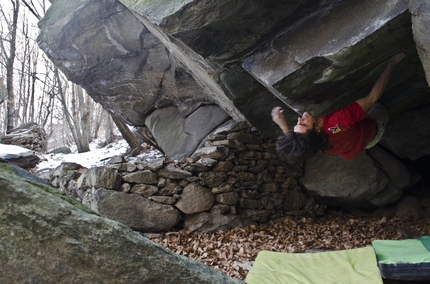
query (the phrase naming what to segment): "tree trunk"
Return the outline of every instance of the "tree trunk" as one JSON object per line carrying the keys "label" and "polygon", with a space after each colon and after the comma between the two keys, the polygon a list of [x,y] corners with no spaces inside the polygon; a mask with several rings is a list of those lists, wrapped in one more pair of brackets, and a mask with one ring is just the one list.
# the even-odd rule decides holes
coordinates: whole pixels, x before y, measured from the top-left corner
{"label": "tree trunk", "polygon": [[9,55],[6,61],[6,82],[8,102],[7,103],[7,114],[6,133],[14,128],[15,118],[16,113],[15,112],[15,100],[13,84],[13,71],[16,49],[16,39],[17,27],[19,11],[19,1],[11,1],[14,7],[13,12],[13,18],[11,30],[10,47]]}
{"label": "tree trunk", "polygon": [[106,144],[112,143],[114,139],[113,130],[113,122],[111,117],[107,111],[105,111],[104,110],[103,115],[105,118],[105,138]]}
{"label": "tree trunk", "polygon": [[73,124],[76,134],[77,138],[77,142],[75,143],[79,143],[78,149],[79,153],[84,152],[85,152],[82,147],[82,143],[81,128],[79,113],[77,101],[76,99],[77,95],[76,89],[76,85],[72,83],[72,86],[71,91],[72,89],[71,102],[69,107],[71,110],[71,115],[72,119],[71,120]]}
{"label": "tree trunk", "polygon": [[5,86],[3,81],[3,77],[0,76],[0,104],[2,104],[3,103],[6,98],[7,100],[7,90],[6,86]]}
{"label": "tree trunk", "polygon": [[[80,116],[81,141],[80,140],[81,144],[82,152],[86,152],[90,151],[89,147],[90,125],[90,112],[88,102],[87,103],[84,101],[84,97],[82,88],[80,86],[76,86],[77,90],[77,95],[78,99],[79,109],[78,115]],[[80,120],[76,121],[77,122]]]}
{"label": "tree trunk", "polygon": [[68,110],[66,102],[64,93],[62,87],[61,80],[58,71],[57,67],[54,67],[54,74],[56,78],[57,82],[59,95],[61,104],[64,112],[64,117],[65,117],[74,141],[77,147],[78,152],[81,153],[82,151],[81,144],[77,135],[77,133],[72,120],[71,117],[70,113]]}
{"label": "tree trunk", "polygon": [[94,126],[92,133],[92,139],[94,139],[98,138],[98,133],[100,129],[102,122],[105,119],[104,114],[105,111],[104,110],[100,105],[95,105],[94,109],[95,115],[94,122],[93,126]]}
{"label": "tree trunk", "polygon": [[126,140],[130,147],[132,152],[137,153],[139,153],[141,149],[140,143],[139,142],[127,125],[118,119],[113,116],[111,116],[114,122],[118,128],[122,135],[125,140]]}

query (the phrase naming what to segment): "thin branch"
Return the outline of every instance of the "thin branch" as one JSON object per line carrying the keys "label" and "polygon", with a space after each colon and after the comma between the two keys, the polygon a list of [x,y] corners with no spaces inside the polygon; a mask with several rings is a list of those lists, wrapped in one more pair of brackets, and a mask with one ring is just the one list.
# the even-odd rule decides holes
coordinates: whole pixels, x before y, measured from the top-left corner
{"label": "thin branch", "polygon": [[35,9],[28,4],[27,1],[23,0],[21,0],[24,4],[35,17],[39,20],[42,18]]}

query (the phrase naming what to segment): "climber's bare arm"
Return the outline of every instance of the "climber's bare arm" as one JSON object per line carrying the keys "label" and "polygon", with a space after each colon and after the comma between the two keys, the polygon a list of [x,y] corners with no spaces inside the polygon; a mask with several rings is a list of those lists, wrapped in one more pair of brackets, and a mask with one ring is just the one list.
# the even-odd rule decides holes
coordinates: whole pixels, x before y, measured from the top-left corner
{"label": "climber's bare arm", "polygon": [[272,119],[281,129],[284,133],[285,133],[290,130],[290,129],[283,113],[283,111],[281,107],[277,107],[273,108],[271,113]]}
{"label": "climber's bare arm", "polygon": [[402,60],[405,56],[405,52],[401,52],[394,55],[390,60],[387,66],[379,78],[374,85],[371,91],[367,96],[356,101],[362,107],[365,112],[381,97],[387,85],[391,75],[393,69],[396,64]]}

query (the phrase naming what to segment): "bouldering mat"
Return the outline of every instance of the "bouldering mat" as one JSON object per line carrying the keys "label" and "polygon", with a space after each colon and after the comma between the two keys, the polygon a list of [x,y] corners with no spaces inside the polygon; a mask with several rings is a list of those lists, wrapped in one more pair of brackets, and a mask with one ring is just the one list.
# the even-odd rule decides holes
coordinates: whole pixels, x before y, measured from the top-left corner
{"label": "bouldering mat", "polygon": [[373,249],[374,248],[381,274],[384,279],[401,280],[407,281],[416,280],[430,280],[430,236],[425,236],[417,239],[395,240],[376,240],[372,242]]}
{"label": "bouldering mat", "polygon": [[368,247],[346,250],[324,252],[308,253],[288,253],[265,251],[259,252],[253,266],[250,270],[245,280],[248,284],[269,284],[286,283],[291,284],[298,283],[302,284],[311,283],[323,284],[327,283],[336,284],[355,284],[362,283],[371,284],[375,283],[382,284],[382,279],[378,267],[374,250],[370,246]]}

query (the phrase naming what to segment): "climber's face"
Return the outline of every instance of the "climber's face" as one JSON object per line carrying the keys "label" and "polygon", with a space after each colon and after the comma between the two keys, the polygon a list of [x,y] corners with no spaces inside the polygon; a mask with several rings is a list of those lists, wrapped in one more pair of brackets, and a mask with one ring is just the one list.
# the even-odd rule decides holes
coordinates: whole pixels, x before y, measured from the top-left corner
{"label": "climber's face", "polygon": [[316,119],[309,113],[308,112],[304,112],[302,116],[298,118],[298,122],[297,123],[294,127],[294,132],[304,133],[315,128],[317,123]]}

